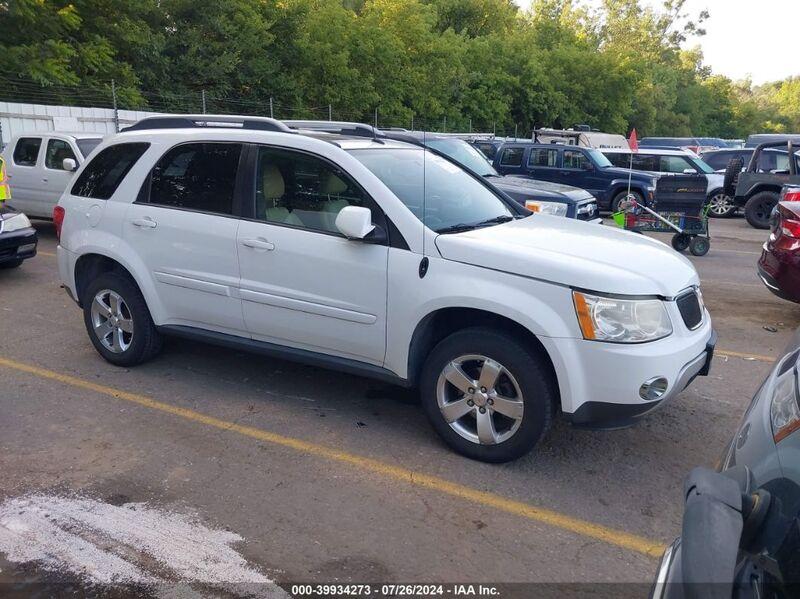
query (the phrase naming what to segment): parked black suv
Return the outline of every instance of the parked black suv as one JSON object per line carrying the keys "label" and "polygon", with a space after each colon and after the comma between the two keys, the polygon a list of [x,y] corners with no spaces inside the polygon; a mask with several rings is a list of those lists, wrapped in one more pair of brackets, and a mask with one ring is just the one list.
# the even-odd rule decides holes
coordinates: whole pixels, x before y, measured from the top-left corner
{"label": "parked black suv", "polygon": [[590,148],[557,144],[537,144],[533,142],[511,142],[503,145],[492,163],[497,170],[504,175],[524,175],[539,180],[579,187],[586,190],[596,198],[600,208],[616,212],[620,202],[627,196],[629,181],[632,195],[640,202],[652,202],[658,175],[649,173],[614,167],[601,151]]}
{"label": "parked black suv", "polygon": [[800,183],[800,157],[797,153],[797,147],[790,141],[777,141],[761,144],[755,149],[746,168],[741,170],[742,163],[736,160],[730,161],[725,176],[725,189],[735,189],[735,205],[745,208],[745,217],[750,225],[758,229],[769,229],[770,214],[778,201],[781,189],[786,184]]}

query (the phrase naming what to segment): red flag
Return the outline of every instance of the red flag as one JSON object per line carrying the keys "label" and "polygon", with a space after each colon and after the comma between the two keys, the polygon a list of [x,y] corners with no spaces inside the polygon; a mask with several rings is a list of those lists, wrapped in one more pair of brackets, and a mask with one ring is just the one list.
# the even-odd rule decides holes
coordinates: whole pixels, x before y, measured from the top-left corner
{"label": "red flag", "polygon": [[630,137],[628,141],[630,149],[634,152],[638,152],[638,142],[636,129],[634,128],[631,133]]}

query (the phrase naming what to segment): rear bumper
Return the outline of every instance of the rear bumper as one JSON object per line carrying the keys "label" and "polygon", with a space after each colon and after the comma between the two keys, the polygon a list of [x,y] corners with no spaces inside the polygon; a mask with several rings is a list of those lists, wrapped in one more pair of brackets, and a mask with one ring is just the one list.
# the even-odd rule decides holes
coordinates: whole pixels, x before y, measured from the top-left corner
{"label": "rear bumper", "polygon": [[0,234],[0,263],[22,260],[34,257],[36,253],[38,238],[36,230],[32,227],[9,233]]}
{"label": "rear bumper", "polygon": [[800,265],[794,252],[769,249],[765,242],[758,264],[758,275],[763,284],[774,294],[783,299],[794,302],[800,302]]}

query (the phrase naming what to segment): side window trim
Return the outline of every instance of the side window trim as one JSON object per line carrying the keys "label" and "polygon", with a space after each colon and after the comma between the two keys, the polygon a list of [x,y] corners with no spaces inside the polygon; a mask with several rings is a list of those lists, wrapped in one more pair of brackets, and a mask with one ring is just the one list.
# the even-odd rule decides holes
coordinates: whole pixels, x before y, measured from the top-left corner
{"label": "side window trim", "polygon": [[278,222],[269,221],[255,217],[256,207],[256,196],[259,149],[263,147],[271,149],[300,155],[321,161],[332,169],[340,173],[361,192],[373,214],[374,224],[383,227],[390,239],[386,245],[403,249],[408,249],[407,243],[393,223],[391,227],[400,235],[400,240],[392,240],[388,217],[380,206],[368,192],[348,173],[335,163],[325,157],[301,149],[264,143],[250,144],[252,154],[247,163],[247,185],[252,192],[242,198],[243,204],[242,219],[249,221],[271,226],[283,227],[313,233],[326,235],[341,238],[345,238],[341,233]]}
{"label": "side window trim", "polygon": [[[242,179],[242,170],[244,163],[244,156],[249,144],[237,141],[203,140],[192,140],[178,143],[166,149],[154,163],[147,175],[133,203],[141,205],[146,205],[162,209],[197,213],[229,218],[241,219],[241,204],[237,200],[237,196],[241,193],[240,186]],[[218,144],[240,145],[242,148],[240,152],[233,194],[231,214],[194,208],[155,203],[150,201],[153,171],[163,158],[176,148],[184,145],[205,144]]]}

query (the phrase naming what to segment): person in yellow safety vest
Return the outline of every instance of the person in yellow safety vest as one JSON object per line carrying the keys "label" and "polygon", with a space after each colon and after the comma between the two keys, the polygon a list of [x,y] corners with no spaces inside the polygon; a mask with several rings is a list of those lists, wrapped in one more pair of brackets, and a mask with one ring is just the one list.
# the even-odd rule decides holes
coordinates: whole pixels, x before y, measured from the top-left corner
{"label": "person in yellow safety vest", "polygon": [[0,157],[0,206],[4,202],[11,199],[11,192],[6,175],[5,163],[2,157]]}

